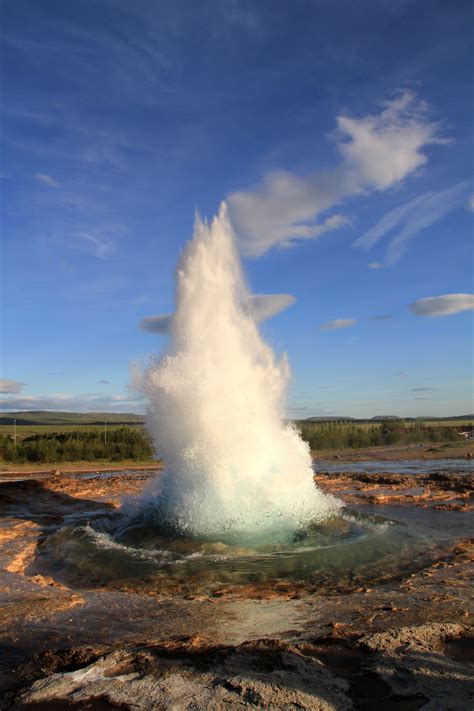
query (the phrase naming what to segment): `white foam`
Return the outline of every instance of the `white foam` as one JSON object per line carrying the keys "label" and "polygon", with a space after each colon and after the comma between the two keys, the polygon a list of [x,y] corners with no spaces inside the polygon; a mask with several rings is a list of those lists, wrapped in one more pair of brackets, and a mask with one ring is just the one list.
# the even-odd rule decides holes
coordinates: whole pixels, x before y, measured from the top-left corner
{"label": "white foam", "polygon": [[194,535],[208,535],[241,531],[261,533],[273,530],[293,530],[315,520],[321,520],[335,514],[342,506],[336,499],[322,493],[315,487],[309,449],[293,426],[283,423],[283,410],[289,367],[285,355],[279,362],[259,333],[227,214],[224,203],[209,227],[197,217],[192,241],[186,247],[177,267],[176,310],[170,322],[170,345],[162,356],[136,375],[137,386],[148,402],[147,424],[158,454],[166,461],[166,468],[148,498],[147,511],[155,520]]}

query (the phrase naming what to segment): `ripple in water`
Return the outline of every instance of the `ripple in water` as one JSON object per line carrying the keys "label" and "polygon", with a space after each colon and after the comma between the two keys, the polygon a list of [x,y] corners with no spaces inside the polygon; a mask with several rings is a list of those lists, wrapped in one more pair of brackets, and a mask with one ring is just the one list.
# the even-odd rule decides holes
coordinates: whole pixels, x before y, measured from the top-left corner
{"label": "ripple in water", "polygon": [[211,593],[223,586],[270,585],[283,581],[325,589],[351,587],[376,581],[417,567],[416,557],[428,551],[427,541],[421,536],[415,536],[406,526],[380,517],[368,516],[344,509],[340,515],[318,522],[285,537],[278,530],[274,538],[261,539],[252,535],[242,536],[238,542],[234,537],[187,538],[183,536],[171,538],[168,531],[163,532],[140,519],[124,519],[120,525],[109,520],[64,527],[46,539],[42,547],[42,561],[48,560],[56,575],[75,585],[94,583],[146,592],[200,592]]}

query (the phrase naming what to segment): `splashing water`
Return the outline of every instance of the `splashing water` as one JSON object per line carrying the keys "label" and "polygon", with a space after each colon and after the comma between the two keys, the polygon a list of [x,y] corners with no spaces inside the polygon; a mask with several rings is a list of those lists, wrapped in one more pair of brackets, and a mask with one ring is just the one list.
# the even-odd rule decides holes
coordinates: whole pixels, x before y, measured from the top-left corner
{"label": "splashing water", "polygon": [[250,297],[234,242],[234,236],[224,203],[210,226],[196,218],[194,236],[183,252],[177,270],[177,307],[170,324],[170,344],[163,356],[153,361],[137,378],[138,388],[148,401],[147,424],[157,450],[167,467],[147,497],[145,512],[161,528],[190,536],[221,537],[292,535],[298,529],[336,514],[342,505],[337,500],[318,491],[314,484],[309,448],[292,426],[282,421],[284,399],[289,370],[286,356],[278,361],[259,333]]}

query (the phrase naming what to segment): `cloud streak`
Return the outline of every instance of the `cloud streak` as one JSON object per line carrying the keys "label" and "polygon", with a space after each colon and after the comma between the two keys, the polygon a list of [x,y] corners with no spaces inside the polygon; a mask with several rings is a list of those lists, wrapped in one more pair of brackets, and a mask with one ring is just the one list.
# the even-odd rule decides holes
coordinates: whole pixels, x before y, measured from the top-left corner
{"label": "cloud streak", "polygon": [[77,239],[80,240],[77,244],[78,248],[83,249],[88,252],[89,252],[99,259],[104,260],[112,254],[114,247],[112,240],[104,237],[103,235],[92,234],[88,232],[81,232],[76,234]]}
{"label": "cloud streak", "polygon": [[[470,187],[470,181],[463,181],[446,190],[426,193],[403,205],[396,208],[385,215],[377,224],[352,243],[355,248],[369,250],[389,233],[395,232],[387,247],[384,262],[385,266],[397,263],[405,252],[409,242],[421,232],[437,222],[447,214],[465,203]],[[368,267],[373,268],[380,268],[384,265],[373,261]]]}
{"label": "cloud streak", "polygon": [[341,318],[322,324],[319,329],[324,331],[329,330],[337,330],[346,328],[354,326],[357,322],[356,319],[350,318]]}
{"label": "cloud streak", "polygon": [[53,188],[59,187],[60,184],[55,179],[48,175],[46,174],[38,173],[34,175],[36,179],[43,184]]}
{"label": "cloud streak", "polygon": [[416,301],[409,306],[409,310],[417,316],[434,317],[451,315],[465,311],[474,310],[474,294],[458,293],[460,294],[451,294],[434,297],[428,297]]}
{"label": "cloud streak", "polygon": [[397,184],[428,161],[424,147],[447,142],[438,136],[439,126],[427,120],[427,106],[412,92],[406,91],[390,102],[385,102],[379,114],[356,118],[343,115],[336,117],[337,129],[332,137],[342,160],[333,170],[315,172],[304,177],[282,170],[269,172],[254,189],[235,192],[227,197],[231,219],[238,235],[242,253],[256,258],[275,246],[287,247],[305,239],[315,239],[326,233],[347,225],[351,221],[342,214],[333,214],[320,221],[321,214],[329,210],[344,199],[367,190],[383,191]]}

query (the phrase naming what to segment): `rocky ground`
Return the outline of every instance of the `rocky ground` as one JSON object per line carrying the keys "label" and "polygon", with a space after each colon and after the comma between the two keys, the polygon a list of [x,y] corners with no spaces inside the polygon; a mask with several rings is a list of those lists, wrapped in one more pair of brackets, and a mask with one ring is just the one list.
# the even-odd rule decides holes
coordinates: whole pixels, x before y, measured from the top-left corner
{"label": "rocky ground", "polygon": [[124,498],[140,493],[153,473],[144,471],[131,474],[118,471],[106,479],[73,474],[37,475],[18,481],[10,474],[0,481],[0,618],[1,630],[0,709],[195,709],[271,708],[393,710],[430,709],[462,711],[473,707],[472,573],[472,474],[462,471],[401,474],[352,472],[317,473],[317,484],[358,510],[397,517],[402,521],[426,521],[426,531],[445,528],[450,533],[417,568],[378,577],[372,584],[355,576],[336,585],[312,589],[290,581],[234,587],[226,585],[209,595],[178,591],[171,595],[126,585],[115,589],[90,581],[69,585],[54,568],[42,569],[41,544],[53,530],[80,515],[114,515]]}

